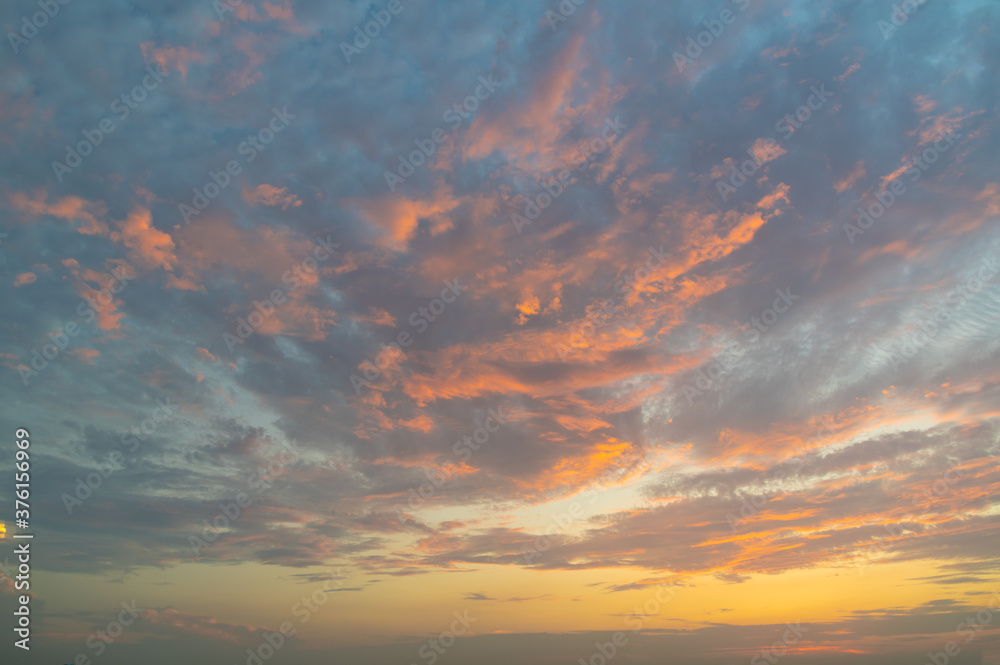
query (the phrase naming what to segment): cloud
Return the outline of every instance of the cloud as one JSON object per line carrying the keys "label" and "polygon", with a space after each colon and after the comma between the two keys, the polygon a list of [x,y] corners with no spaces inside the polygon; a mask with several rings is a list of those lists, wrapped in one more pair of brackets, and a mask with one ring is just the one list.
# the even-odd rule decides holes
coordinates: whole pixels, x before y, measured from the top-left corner
{"label": "cloud", "polygon": [[[887,42],[874,27],[886,9],[840,2],[786,7],[780,21],[754,2],[682,73],[671,57],[712,20],[677,2],[634,13],[588,5],[551,30],[542,7],[513,2],[455,4],[446,11],[408,5],[348,64],[339,50],[382,10],[349,4],[242,3],[219,19],[211,5],[136,10],[114,0],[108,5],[71,5],[9,63],[9,85],[1,92],[5,230],[0,265],[8,276],[1,357],[9,370],[30,364],[72,320],[80,330],[28,387],[13,370],[0,379],[9,419],[38,429],[31,486],[48,543],[31,563],[66,577],[66,592],[35,617],[54,662],[70,662],[52,644],[80,646],[108,618],[71,607],[82,588],[95,605],[125,586],[159,590],[140,631],[114,646],[123,662],[225,661],[255,645],[281,608],[222,596],[205,605],[213,584],[291,584],[289,606],[336,560],[360,581],[329,597],[358,647],[342,648],[342,633],[303,635],[292,661],[325,662],[334,647],[346,662],[407,662],[461,599],[489,611],[517,602],[519,614],[485,618],[449,657],[477,662],[585,657],[599,638],[578,626],[616,630],[649,589],[669,580],[692,592],[684,611],[659,613],[629,644],[635,659],[664,653],[706,664],[753,656],[783,628],[758,623],[741,594],[768,595],[796,574],[815,575],[826,594],[849,578],[878,596],[898,581],[908,598],[857,604],[849,614],[813,625],[808,660],[892,663],[940,649],[977,597],[967,595],[995,576],[997,523],[998,281],[976,274],[1000,245],[995,222],[1000,206],[991,80],[996,58],[982,35],[991,18],[980,3],[929,3]],[[445,121],[441,114],[473,93],[482,75],[500,84],[415,173],[389,192],[383,174]],[[55,184],[50,162],[108,117],[115,125],[71,179]],[[110,109],[155,63],[179,79],[122,117]],[[188,225],[177,207],[233,159],[243,171]],[[840,86],[829,105],[784,139],[775,127],[824,81]],[[842,228],[894,184],[907,188],[852,246]],[[198,555],[188,545],[242,492],[254,501]],[[70,516],[62,499],[122,449],[129,455]],[[916,182],[906,167],[949,128],[960,137]],[[751,151],[761,168],[723,202],[714,185]],[[234,352],[223,338],[279,291],[282,299]],[[298,118],[293,128],[264,145],[263,119],[286,104]],[[589,160],[580,159],[615,116],[629,127]],[[287,444],[301,453],[262,486],[272,454]],[[170,396],[180,415],[149,430],[158,401]],[[468,289],[439,312],[444,282],[458,278]],[[534,199],[540,214],[519,233],[510,220]],[[124,289],[106,294],[115,270],[135,272]],[[371,609],[401,600],[400,623]],[[379,374],[360,388],[351,379],[373,362]],[[552,180],[567,164],[575,167],[557,197]],[[327,238],[341,247],[322,261],[313,253]],[[566,528],[551,527],[574,503],[582,505]],[[104,302],[91,322],[76,308]],[[564,601],[583,623],[566,628]],[[924,330],[937,311],[947,314],[934,333]],[[499,411],[506,421],[481,441]],[[785,311],[778,291],[797,295]]]}
{"label": "cloud", "polygon": [[267,184],[262,184],[254,188],[248,188],[244,186],[241,191],[244,201],[250,204],[261,204],[269,206],[281,207],[283,210],[289,207],[296,207],[301,206],[302,202],[296,197],[288,192],[287,187],[278,188]]}

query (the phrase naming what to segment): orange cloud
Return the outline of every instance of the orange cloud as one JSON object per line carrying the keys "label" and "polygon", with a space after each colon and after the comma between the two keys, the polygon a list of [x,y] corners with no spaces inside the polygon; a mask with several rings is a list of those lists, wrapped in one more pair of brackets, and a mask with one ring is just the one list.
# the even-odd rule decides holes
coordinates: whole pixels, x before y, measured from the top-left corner
{"label": "orange cloud", "polygon": [[186,80],[189,65],[193,63],[204,63],[208,58],[192,48],[181,46],[177,47],[171,46],[158,47],[150,41],[141,43],[140,47],[146,62],[155,62],[159,65],[163,72],[178,71],[182,74],[182,79]]}
{"label": "orange cloud", "polygon": [[866,175],[866,170],[864,164],[864,160],[859,160],[851,171],[847,176],[835,184],[834,188],[837,193],[842,193],[854,186],[857,181]]}
{"label": "orange cloud", "polygon": [[378,326],[387,326],[391,327],[396,325],[396,320],[389,312],[383,309],[375,307],[370,307],[367,315],[352,313],[349,318],[355,322]]}
{"label": "orange cloud", "polygon": [[[116,311],[122,304],[121,300],[114,297],[112,288],[117,286],[121,290],[116,281],[117,277],[110,272],[102,273],[80,266],[79,262],[74,259],[66,259],[61,262],[68,268],[77,280],[77,288],[79,293],[88,300],[95,313],[98,327],[106,331],[121,329],[120,319],[124,317],[124,313]],[[129,265],[122,261],[108,261],[113,269],[126,278],[134,278],[135,274]],[[98,288],[91,286],[88,282],[96,284]]]}
{"label": "orange cloud", "polygon": [[211,352],[204,348],[199,347],[195,350],[197,354],[200,359],[208,361],[217,362],[218,358],[214,356]]}
{"label": "orange cloud", "polygon": [[143,610],[138,614],[145,623],[163,628],[170,628],[185,634],[197,635],[206,638],[234,644],[248,643],[259,639],[266,629],[262,627],[248,625],[228,624],[220,621],[214,617],[185,614],[170,608],[162,610],[148,609]]}
{"label": "orange cloud", "polygon": [[11,205],[16,209],[30,216],[32,221],[36,221],[39,217],[46,215],[73,222],[80,223],[77,229],[80,233],[90,235],[107,234],[109,230],[107,224],[98,218],[107,215],[107,209],[104,203],[87,201],[79,197],[70,195],[57,200],[51,204],[46,203],[47,195],[43,190],[39,190],[32,198],[21,192],[14,192],[10,198]]}
{"label": "orange cloud", "polygon": [[78,358],[82,364],[96,365],[95,359],[101,355],[99,351],[85,347],[81,347],[79,348],[73,349],[68,352]]}
{"label": "orange cloud", "polygon": [[517,304],[516,309],[520,314],[517,320],[518,325],[524,325],[530,316],[537,314],[540,310],[540,302],[538,297],[534,295],[528,290],[523,295],[521,301]]}
{"label": "orange cloud", "polygon": [[264,2],[262,6],[269,18],[274,19],[289,20],[293,19],[293,12],[289,2],[285,2],[279,5],[275,3]]}
{"label": "orange cloud", "polygon": [[788,153],[780,144],[775,144],[773,139],[759,138],[754,141],[750,148],[750,152],[756,160],[763,164],[768,163]]}
{"label": "orange cloud", "polygon": [[263,23],[274,21],[280,22],[287,31],[296,34],[305,35],[310,33],[296,21],[291,5],[287,0],[281,4],[264,1],[261,6],[263,12],[259,13],[256,7],[247,2],[232,7],[233,14],[239,20],[244,22]]}
{"label": "orange cloud", "polygon": [[937,102],[928,96],[926,95],[917,94],[913,98],[914,107],[919,113],[924,114],[930,113],[937,106]]}
{"label": "orange cloud", "polygon": [[241,191],[242,198],[248,203],[253,204],[261,204],[274,207],[280,206],[283,210],[289,207],[299,207],[302,203],[295,195],[289,194],[286,187],[279,188],[268,184],[263,184],[252,188],[243,187]]}
{"label": "orange cloud", "polygon": [[436,427],[434,420],[424,413],[421,413],[413,418],[399,421],[400,425],[408,429],[425,433],[431,433]]}
{"label": "orange cloud", "polygon": [[246,89],[258,81],[264,79],[264,74],[256,70],[257,66],[265,62],[266,58],[265,54],[271,44],[267,41],[259,38],[253,34],[244,34],[233,38],[233,44],[242,55],[242,67],[227,73],[225,80],[226,92],[230,95],[234,95]]}
{"label": "orange cloud", "polygon": [[469,129],[467,143],[456,148],[468,159],[481,159],[496,151],[503,153],[508,162],[539,171],[549,170],[579,161],[580,144],[564,139],[573,128],[582,124],[589,124],[591,128],[586,134],[588,140],[601,132],[605,118],[609,115],[614,104],[625,95],[625,87],[611,87],[608,71],[597,74],[598,81],[588,89],[587,101],[580,102],[574,93],[584,67],[599,66],[588,61],[583,48],[584,34],[574,36],[554,58],[548,70],[536,80],[526,101],[492,117],[485,115],[478,116]]}
{"label": "orange cloud", "polygon": [[416,232],[419,221],[424,218],[430,221],[432,234],[441,232],[451,227],[451,222],[445,215],[457,207],[460,201],[451,195],[450,190],[440,187],[429,199],[423,200],[406,198],[400,195],[388,195],[373,199],[346,199],[342,202],[349,206],[359,209],[364,218],[381,232],[380,242],[384,247],[398,251],[405,251]]}
{"label": "orange cloud", "polygon": [[153,227],[151,212],[140,206],[136,206],[129,214],[126,219],[118,224],[120,231],[109,234],[112,240],[121,242],[132,251],[131,256],[133,260],[149,268],[158,267],[171,271],[173,263],[177,260],[174,251],[174,243],[171,236]]}
{"label": "orange cloud", "polygon": [[[136,205],[124,220],[113,222],[114,231],[106,220],[107,208],[103,202],[91,202],[76,196],[67,196],[50,203],[46,203],[47,195],[43,190],[31,196],[18,192],[11,195],[10,200],[14,208],[28,215],[33,221],[46,215],[77,223],[78,232],[89,235],[102,235],[129,248],[129,257],[132,262],[146,269],[162,268],[167,271],[172,271],[177,261],[173,239],[170,235],[152,226],[152,215],[147,207]],[[186,274],[183,278],[172,275],[168,278],[169,287],[195,290],[201,288],[191,274]]]}
{"label": "orange cloud", "polygon": [[840,75],[835,77],[835,80],[839,82],[843,82],[856,72],[861,69],[861,65],[858,61],[849,66],[847,70]]}

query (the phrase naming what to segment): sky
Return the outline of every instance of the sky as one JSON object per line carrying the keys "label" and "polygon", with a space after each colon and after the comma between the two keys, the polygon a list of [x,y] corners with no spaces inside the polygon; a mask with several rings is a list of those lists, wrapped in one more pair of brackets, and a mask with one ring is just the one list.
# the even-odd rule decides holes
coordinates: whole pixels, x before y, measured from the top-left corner
{"label": "sky", "polygon": [[[1000,5],[993,1],[728,0],[652,2],[596,0],[149,1],[11,0],[0,11],[5,43],[0,49],[0,518],[5,524],[0,601],[3,663],[401,665],[606,663],[1000,665],[1000,197],[998,87]],[[30,526],[15,526],[14,474],[21,427],[30,443]],[[15,533],[31,533],[30,590],[18,587]],[[31,650],[15,647],[14,613],[28,593]]]}

